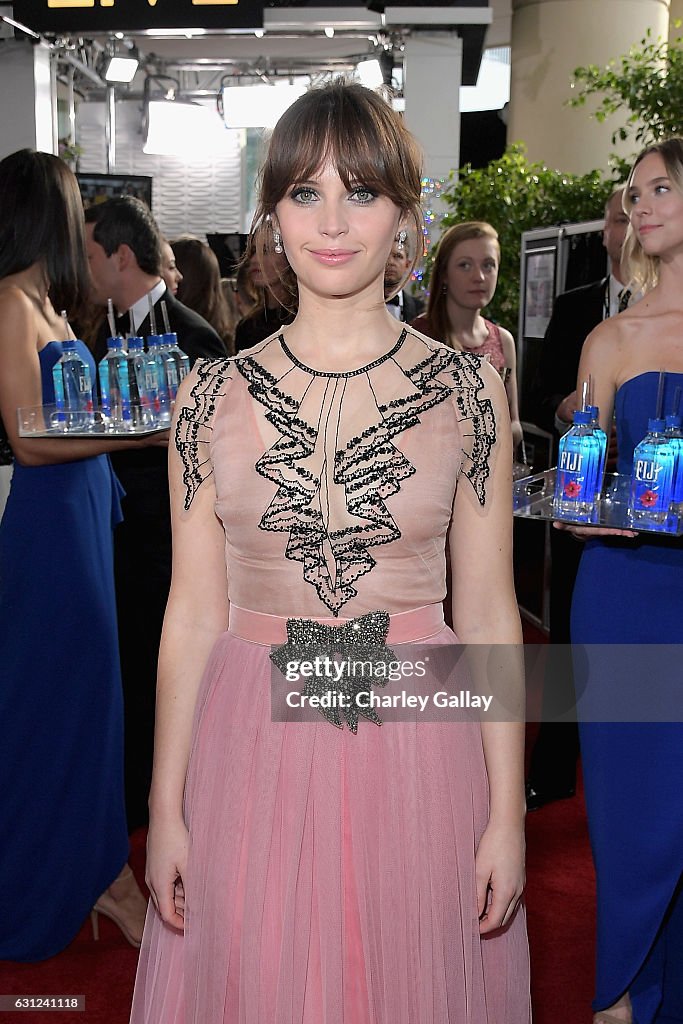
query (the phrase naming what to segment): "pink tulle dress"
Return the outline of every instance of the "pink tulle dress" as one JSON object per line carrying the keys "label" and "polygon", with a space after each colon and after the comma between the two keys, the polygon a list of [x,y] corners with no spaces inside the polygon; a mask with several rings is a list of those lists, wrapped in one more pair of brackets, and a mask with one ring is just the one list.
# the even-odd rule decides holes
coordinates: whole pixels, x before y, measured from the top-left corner
{"label": "pink tulle dress", "polygon": [[229,630],[219,638],[206,667],[196,707],[184,807],[191,840],[186,883],[185,933],[164,926],[151,904],[142,945],[131,1020],[135,1024],[529,1024],[528,941],[522,907],[503,931],[481,939],[476,910],[475,851],[487,821],[488,793],[480,727],[477,721],[359,721],[356,733],[317,714],[314,721],[272,721],[270,645],[284,643],[290,616],[339,625],[380,609],[390,614],[388,644],[450,644],[455,636],[443,623],[446,539],[456,487],[472,487],[483,506],[496,422],[481,379],[478,359],[404,330],[388,354],[351,374],[324,373],[305,366],[289,351],[282,336],[267,340],[233,359],[198,363],[190,405],[181,411],[176,439],[185,467],[188,508],[197,489],[213,473],[217,514],[224,525],[231,611]]}

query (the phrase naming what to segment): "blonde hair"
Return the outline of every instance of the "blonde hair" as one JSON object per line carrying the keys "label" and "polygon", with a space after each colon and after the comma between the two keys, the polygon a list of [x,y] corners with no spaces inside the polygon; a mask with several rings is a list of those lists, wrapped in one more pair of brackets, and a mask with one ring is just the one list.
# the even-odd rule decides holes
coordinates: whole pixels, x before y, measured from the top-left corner
{"label": "blonde hair", "polygon": [[432,336],[453,347],[450,338],[451,327],[448,316],[447,305],[447,286],[448,266],[451,255],[459,244],[472,239],[486,238],[495,242],[500,262],[500,245],[497,232],[490,223],[479,221],[470,221],[454,225],[447,229],[439,240],[430,278],[430,292],[426,315]]}
{"label": "blonde hair", "polygon": [[[632,225],[629,224],[624,244],[622,260],[629,284],[645,291],[651,290],[658,282],[659,276],[660,257],[648,255],[644,252]],[[652,153],[659,153],[663,159],[668,177],[678,193],[683,197],[683,138],[675,137],[647,146],[637,157],[632,168],[624,191],[623,206],[624,211],[630,217],[633,206],[630,193],[635,170],[645,157]]]}

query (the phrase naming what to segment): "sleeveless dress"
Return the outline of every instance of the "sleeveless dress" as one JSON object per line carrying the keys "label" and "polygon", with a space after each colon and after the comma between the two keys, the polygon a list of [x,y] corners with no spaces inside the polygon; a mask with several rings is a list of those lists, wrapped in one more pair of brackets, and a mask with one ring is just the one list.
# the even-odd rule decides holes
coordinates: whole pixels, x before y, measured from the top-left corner
{"label": "sleeveless dress", "polygon": [[479,722],[359,721],[355,733],[316,714],[312,722],[272,720],[270,646],[283,640],[287,616],[311,617],[307,625],[345,623],[381,609],[391,613],[389,636],[431,644],[453,643],[439,607],[445,593],[445,546],[456,486],[473,487],[482,505],[495,426],[491,401],[483,397],[478,360],[403,330],[391,352],[353,373],[323,373],[304,366],[277,336],[230,360],[197,364],[197,382],[178,420],[176,438],[185,467],[188,508],[197,488],[213,473],[217,513],[225,529],[230,606],[230,629],[215,642],[198,695],[185,795],[185,813],[190,835],[184,934],[167,927],[150,904],[140,958],[131,1018],[134,1024],[505,1024],[529,1024],[528,951],[523,908],[502,932],[483,940],[478,933],[474,855],[488,816],[488,792]]}
{"label": "sleeveless dress", "polygon": [[[580,725],[583,770],[592,849],[597,873],[597,972],[595,1009],[607,1008],[629,989],[637,1024],[683,1020],[683,899],[680,892],[683,861],[683,702],[680,695],[680,658],[669,645],[683,644],[683,540],[641,534],[636,540],[618,538],[588,541],[581,560],[572,605],[572,641],[575,646],[575,676],[583,721]],[[648,418],[655,414],[659,372],[640,374],[621,386],[616,397],[619,473],[631,473],[634,447],[646,433]],[[631,722],[606,721],[611,708],[618,719],[626,694],[631,700],[641,692],[643,700]],[[663,409],[673,408],[675,388],[683,385],[683,373],[667,374]],[[663,690],[670,720],[648,721],[648,714]]]}
{"label": "sleeveless dress", "polygon": [[[491,364],[499,373],[505,368],[506,364],[500,333],[500,327],[483,317],[488,333],[483,345],[475,349],[465,349],[464,351],[480,357],[488,356]],[[410,325],[416,330],[435,340],[440,341],[432,329],[428,317],[423,314],[413,320]]]}
{"label": "sleeveless dress", "polygon": [[[124,811],[122,771],[122,702],[115,613],[111,527],[120,520],[120,489],[105,455],[66,463],[33,467],[15,464],[10,493],[0,527],[0,772],[2,787],[0,806],[0,877],[3,881],[3,908],[0,917],[0,959],[31,961],[44,959],[61,951],[75,936],[98,897],[117,876],[127,859],[128,843]],[[52,369],[62,354],[61,342],[50,342],[39,352],[44,403],[53,404]],[[78,352],[95,365],[82,342]]]}

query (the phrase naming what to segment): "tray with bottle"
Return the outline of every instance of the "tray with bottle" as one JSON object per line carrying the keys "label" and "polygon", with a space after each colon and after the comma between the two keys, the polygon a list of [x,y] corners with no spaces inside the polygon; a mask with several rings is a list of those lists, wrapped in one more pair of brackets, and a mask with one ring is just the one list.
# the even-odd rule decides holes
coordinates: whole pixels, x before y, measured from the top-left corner
{"label": "tray with bottle", "polygon": [[17,410],[18,432],[21,437],[64,438],[82,438],[105,437],[112,440],[119,439],[123,440],[138,437],[147,437],[169,431],[170,421],[163,423],[155,422],[152,418],[139,417],[124,424],[115,421],[100,408],[96,407],[92,410],[64,409],[55,405],[41,405],[32,407],[22,407]]}
{"label": "tray with bottle", "polygon": [[661,523],[653,523],[641,517],[634,517],[630,507],[632,481],[630,475],[613,473],[605,474],[602,488],[591,512],[572,515],[565,510],[559,511],[555,502],[557,469],[553,468],[515,480],[513,484],[513,513],[515,517],[545,521],[559,521],[584,526],[589,526],[607,529],[625,529],[676,537],[683,536],[683,512],[669,511]]}

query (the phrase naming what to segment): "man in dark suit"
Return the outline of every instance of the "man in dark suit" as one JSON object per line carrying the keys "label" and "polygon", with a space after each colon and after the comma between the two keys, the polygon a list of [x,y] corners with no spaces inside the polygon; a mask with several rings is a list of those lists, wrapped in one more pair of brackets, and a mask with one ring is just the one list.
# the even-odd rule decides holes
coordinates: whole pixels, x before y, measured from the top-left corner
{"label": "man in dark suit", "polygon": [[407,238],[401,247],[395,239],[385,267],[384,286],[385,298],[389,312],[400,321],[409,323],[423,312],[424,303],[413,296],[405,289],[397,290],[401,282],[405,280],[411,263],[410,251]]}
{"label": "man in dark suit", "polygon": [[[598,324],[627,306],[632,296],[625,286],[620,256],[629,221],[622,208],[623,188],[617,188],[606,203],[603,243],[609,257],[610,272],[604,279],[557,295],[545,336],[535,391],[535,422],[559,438],[571,425],[573,411],[581,404],[576,389],[580,356],[585,339]],[[552,719],[573,709],[575,698],[570,652],[570,614],[573,589],[583,546],[566,532],[551,530],[550,629],[551,646],[546,674],[543,721],[532,752],[527,788],[527,808],[534,810],[553,800],[574,795],[576,781],[576,765],[579,751],[577,726],[574,722],[558,723]]]}
{"label": "man in dark suit", "polygon": [[[127,494],[123,501],[124,521],[115,532],[115,562],[119,639],[124,695],[126,805],[130,832],[147,821],[147,799],[151,775],[157,659],[164,612],[169,590],[171,570],[171,532],[166,449],[150,447],[113,454],[110,460]],[[86,209],[86,245],[93,283],[92,300],[104,306],[110,297],[119,316],[118,333],[150,335],[150,302],[154,309],[157,331],[164,332],[162,301],[165,305],[170,328],[178,335],[179,344],[192,363],[199,357],[220,357],[226,354],[221,338],[203,318],[177,301],[161,278],[161,240],[157,226],[146,204],[131,197],[120,197]],[[93,348],[97,361],[105,355],[108,330],[105,325]]]}

